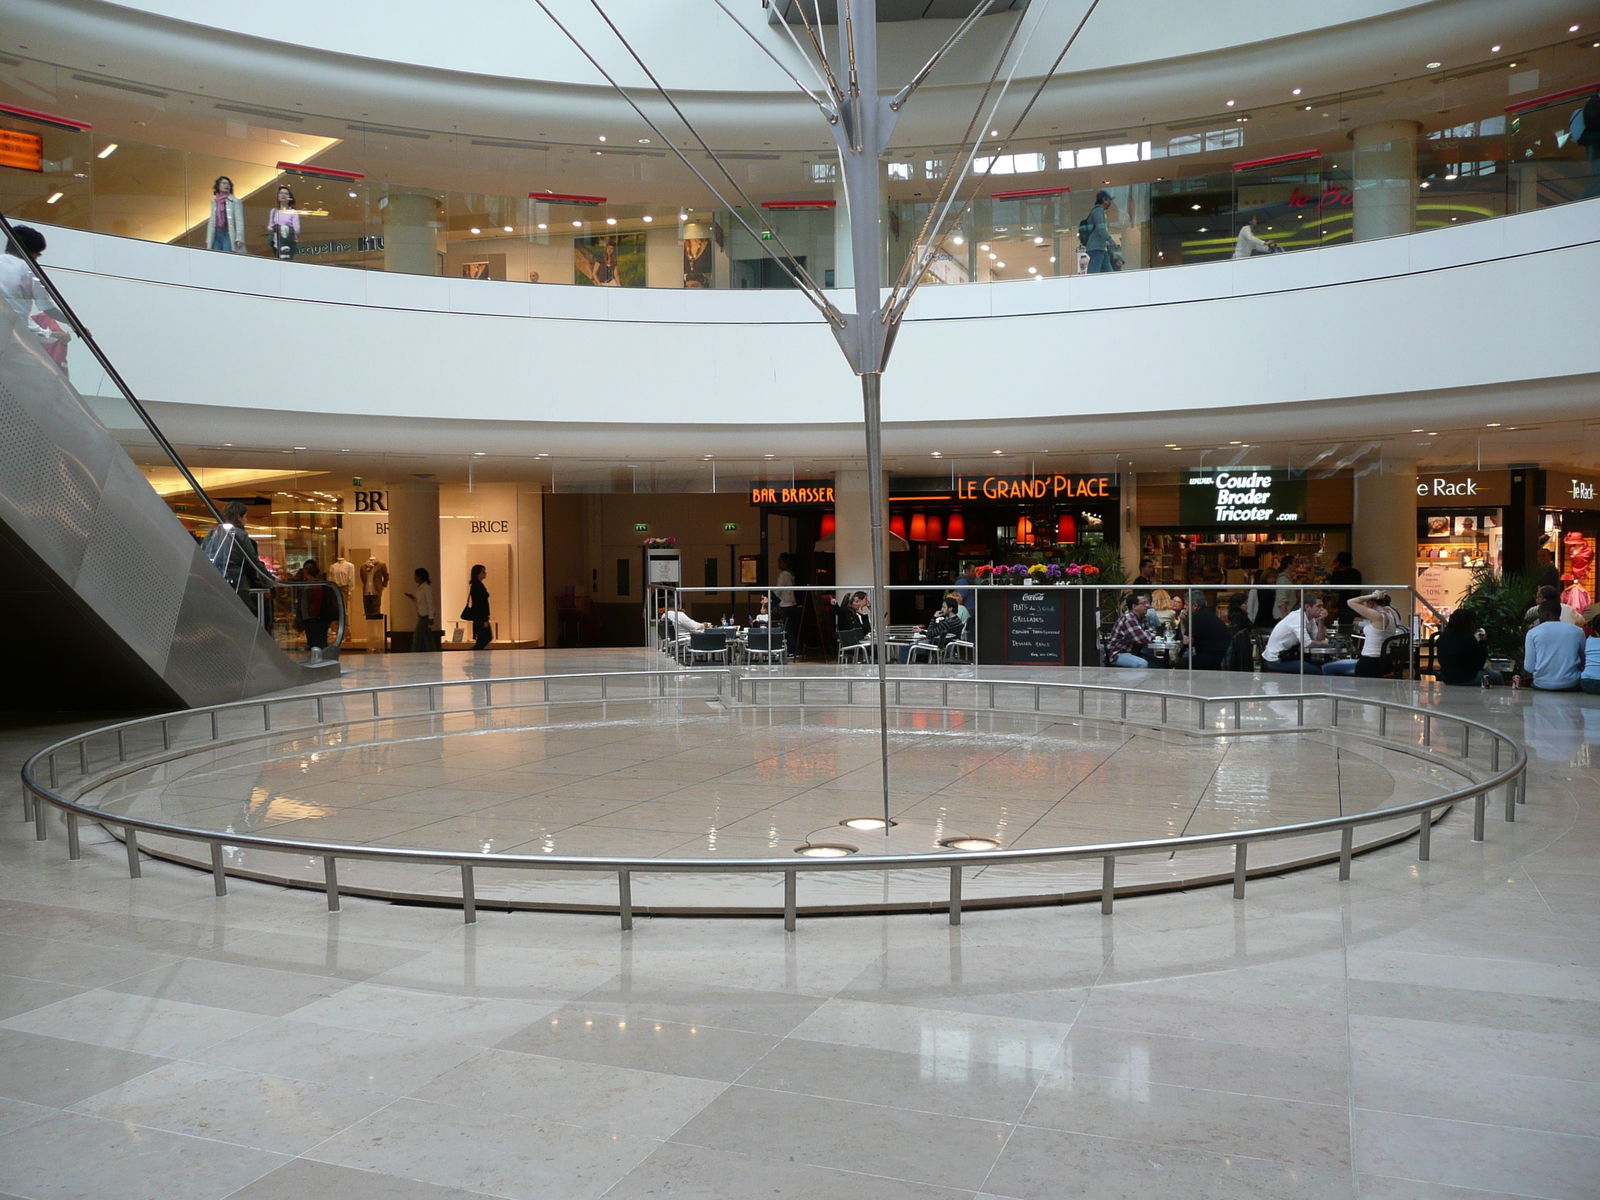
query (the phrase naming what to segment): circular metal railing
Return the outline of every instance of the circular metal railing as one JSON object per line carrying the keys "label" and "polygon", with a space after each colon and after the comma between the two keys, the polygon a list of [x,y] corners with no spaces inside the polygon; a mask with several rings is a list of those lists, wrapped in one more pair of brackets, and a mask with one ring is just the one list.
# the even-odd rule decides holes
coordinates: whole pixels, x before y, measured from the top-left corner
{"label": "circular metal railing", "polygon": [[[1416,816],[1419,860],[1430,859],[1432,822],[1459,803],[1473,802],[1473,842],[1484,841],[1488,797],[1502,790],[1506,823],[1526,799],[1526,751],[1517,741],[1478,721],[1394,701],[1326,691],[1209,696],[1089,683],[905,675],[890,679],[891,705],[1079,718],[1218,737],[1338,732],[1449,765],[1473,781],[1461,788],[1406,804],[1292,824],[1192,835],[1085,845],[828,858],[746,858],[702,859],[462,852],[310,841],[206,829],[102,810],[83,797],[127,775],[198,753],[276,736],[313,733],[364,722],[579,703],[664,700],[714,696],[732,704],[762,707],[852,706],[859,691],[876,701],[877,680],[866,676],[751,674],[722,667],[696,670],[591,672],[387,685],[243,701],[122,722],[63,739],[29,757],[22,770],[24,814],[41,842],[49,837],[48,810],[63,814],[70,858],[81,858],[79,825],[84,818],[121,831],[130,877],[139,878],[141,832],[208,845],[216,895],[227,894],[226,845],[321,856],[329,912],[340,910],[339,859],[416,863],[459,868],[464,920],[476,921],[476,868],[614,873],[622,929],[633,927],[632,874],[782,874],[784,928],[795,929],[799,875],[822,871],[949,870],[948,920],[960,924],[964,872],[985,867],[1101,860],[1100,911],[1112,913],[1118,858],[1217,847],[1233,847],[1233,895],[1243,898],[1251,844],[1340,832],[1339,879],[1349,879],[1357,828]],[[1247,706],[1295,704],[1293,725],[1245,724]],[[709,904],[688,911],[704,916],[728,910]],[[1097,711],[1108,696],[1116,702],[1113,715]],[[513,694],[532,688],[535,698]]]}

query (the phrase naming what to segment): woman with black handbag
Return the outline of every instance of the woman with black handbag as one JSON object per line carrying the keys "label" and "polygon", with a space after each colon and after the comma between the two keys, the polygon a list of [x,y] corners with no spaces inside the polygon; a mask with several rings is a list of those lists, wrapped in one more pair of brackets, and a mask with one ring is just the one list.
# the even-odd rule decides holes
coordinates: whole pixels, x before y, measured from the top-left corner
{"label": "woman with black handbag", "polygon": [[483,582],[487,572],[485,565],[477,564],[471,568],[469,586],[469,601],[460,614],[460,620],[472,622],[474,637],[474,650],[482,650],[488,646],[492,638],[490,619],[489,594]]}

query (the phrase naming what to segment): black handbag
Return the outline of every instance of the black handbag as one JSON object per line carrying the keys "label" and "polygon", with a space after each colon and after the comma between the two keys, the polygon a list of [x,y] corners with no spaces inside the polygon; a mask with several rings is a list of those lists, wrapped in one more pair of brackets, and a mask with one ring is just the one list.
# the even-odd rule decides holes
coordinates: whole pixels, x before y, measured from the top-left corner
{"label": "black handbag", "polygon": [[473,620],[473,609],[470,602],[462,609],[459,620],[468,621]]}

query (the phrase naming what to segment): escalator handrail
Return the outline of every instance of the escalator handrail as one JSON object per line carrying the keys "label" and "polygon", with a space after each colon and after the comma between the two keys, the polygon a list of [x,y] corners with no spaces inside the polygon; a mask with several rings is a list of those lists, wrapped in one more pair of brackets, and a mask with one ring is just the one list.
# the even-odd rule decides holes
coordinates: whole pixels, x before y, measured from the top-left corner
{"label": "escalator handrail", "polygon": [[59,311],[82,340],[165,453],[219,524],[223,521],[222,514],[101,348],[93,336],[38,261],[14,235],[14,227],[4,213],[0,211],[0,230],[4,233],[6,241],[20,252],[36,278],[44,287]]}
{"label": "escalator handrail", "polygon": [[[241,587],[241,592],[245,591],[266,594],[274,587],[291,590],[325,587],[333,593],[335,600],[336,615],[334,619],[338,629],[337,638],[327,650],[329,654],[336,655],[344,643],[348,629],[348,615],[344,602],[343,589],[330,579],[306,580],[280,580],[267,573],[262,579],[271,586],[265,587]],[[261,567],[262,572],[266,571],[266,567]]]}

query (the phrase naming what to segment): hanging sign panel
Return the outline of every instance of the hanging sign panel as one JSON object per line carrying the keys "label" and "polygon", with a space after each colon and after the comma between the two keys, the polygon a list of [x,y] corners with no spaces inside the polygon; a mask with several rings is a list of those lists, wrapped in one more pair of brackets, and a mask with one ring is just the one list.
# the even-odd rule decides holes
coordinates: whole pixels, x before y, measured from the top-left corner
{"label": "hanging sign panel", "polygon": [[1304,478],[1289,479],[1284,472],[1261,468],[1235,467],[1193,471],[1179,489],[1180,524],[1203,526],[1294,524],[1306,521],[1306,482]]}

